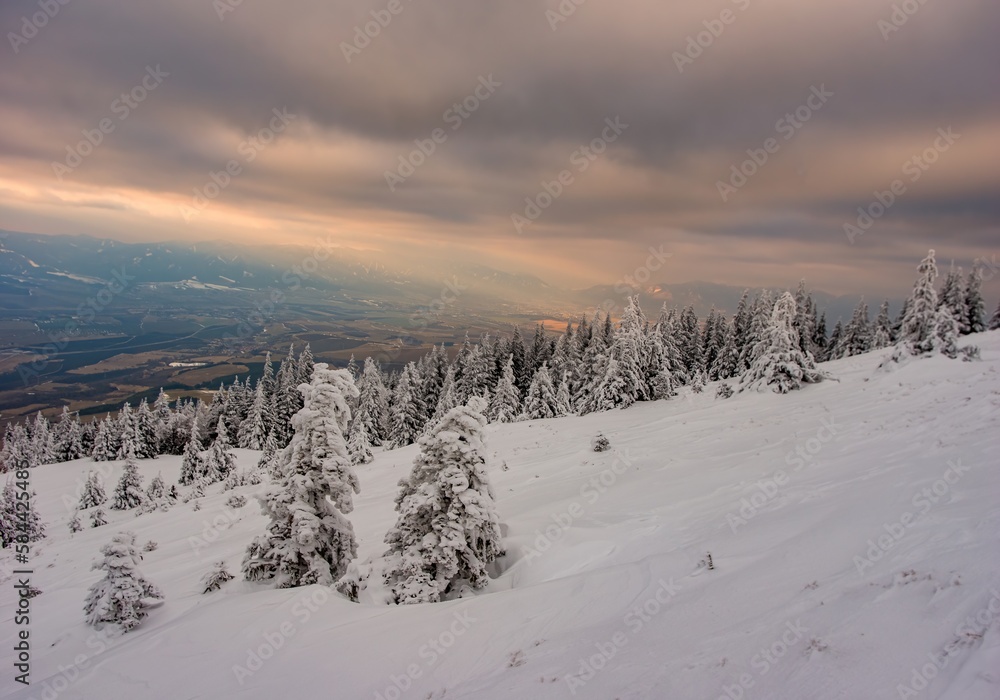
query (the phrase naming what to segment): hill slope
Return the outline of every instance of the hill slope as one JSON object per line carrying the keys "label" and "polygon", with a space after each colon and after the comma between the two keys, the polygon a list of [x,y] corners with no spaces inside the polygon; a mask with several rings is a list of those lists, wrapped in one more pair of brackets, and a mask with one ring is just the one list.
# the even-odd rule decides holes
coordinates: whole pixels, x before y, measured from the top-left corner
{"label": "hill slope", "polygon": [[[47,684],[63,698],[334,698],[339,699],[654,698],[1000,698],[1000,502],[1000,332],[970,337],[984,351],[981,363],[922,358],[885,375],[874,371],[887,350],[823,365],[838,378],[786,396],[738,394],[729,400],[714,399],[714,390],[608,413],[490,427],[491,472],[509,553],[488,589],[463,599],[433,605],[393,607],[376,604],[377,587],[358,605],[319,587],[277,591],[236,579],[219,592],[202,596],[197,581],[220,558],[236,573],[245,546],[265,525],[253,502],[239,510],[227,508],[216,484],[195,513],[189,503],[141,517],[110,511],[111,525],[70,536],[66,525],[78,478],[97,465],[85,460],[35,469],[32,483],[51,536],[35,546],[34,581],[44,592],[32,601],[32,687],[18,690],[11,679],[11,644],[1,650],[2,693],[15,698],[42,697]],[[98,573],[88,570],[100,547],[120,528],[160,543],[145,557],[143,571],[167,596],[139,629],[119,638],[83,625],[82,600]],[[381,553],[384,532],[394,521],[395,484],[410,468],[416,448],[379,453],[375,463],[358,468],[363,488],[351,518],[361,541],[362,559]],[[158,472],[175,480],[180,458],[159,458],[140,465],[146,480]],[[5,580],[0,595],[3,629],[13,629],[13,581]],[[588,444],[599,429],[611,439],[612,451],[594,454]],[[253,464],[257,454],[238,450],[241,466]],[[116,462],[105,480],[110,489],[122,469]],[[698,565],[711,552],[714,569]]]}

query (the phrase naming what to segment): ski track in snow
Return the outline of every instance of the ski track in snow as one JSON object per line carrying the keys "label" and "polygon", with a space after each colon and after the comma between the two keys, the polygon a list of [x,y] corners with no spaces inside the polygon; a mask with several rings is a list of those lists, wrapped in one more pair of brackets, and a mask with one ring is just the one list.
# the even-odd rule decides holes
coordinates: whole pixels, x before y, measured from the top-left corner
{"label": "ski track in snow", "polygon": [[[180,502],[167,513],[108,512],[109,526],[68,534],[78,479],[102,467],[110,494],[123,463],[72,462],[35,469],[31,480],[49,537],[33,546],[32,581],[44,594],[31,600],[31,687],[14,684],[12,643],[0,650],[0,696],[22,699],[188,698],[483,699],[810,698],[983,700],[1000,698],[1000,331],[963,338],[982,347],[981,363],[922,358],[883,374],[874,370],[888,350],[824,364],[837,379],[782,396],[758,392],[716,400],[714,383],[703,392],[601,414],[488,427],[491,478],[505,532],[503,571],[484,591],[440,604],[396,607],[377,604],[381,584],[374,580],[359,605],[317,586],[280,591],[238,577],[244,548],[266,525],[252,498],[241,510],[229,509],[220,483],[208,488],[200,512]],[[81,610],[87,589],[100,575],[89,567],[113,532],[136,531],[138,545],[154,539],[160,548],[144,554],[143,571],[167,596],[138,629],[123,636],[86,627]],[[375,463],[357,467],[362,489],[350,518],[360,539],[360,559],[381,554],[385,532],[394,522],[393,501],[398,480],[409,472],[417,447],[377,453]],[[12,552],[0,552],[0,623],[15,631]],[[238,578],[211,595],[200,594],[199,579],[221,558]],[[910,512],[912,519],[871,566],[857,567],[871,545]],[[168,483],[179,475],[180,456],[139,462],[144,484],[159,471]],[[241,684],[233,667],[247,665],[249,652],[270,644],[277,647]],[[609,452],[593,453],[589,441],[600,430],[612,441]],[[240,468],[255,464],[258,453],[236,449]],[[948,483],[943,480],[952,463],[969,468]],[[921,500],[921,492],[936,486],[944,494]],[[262,486],[235,489],[250,498]],[[714,571],[699,564],[711,551]],[[193,537],[212,540],[196,552]],[[741,498],[756,506],[740,514]],[[727,515],[746,519],[733,529]]]}

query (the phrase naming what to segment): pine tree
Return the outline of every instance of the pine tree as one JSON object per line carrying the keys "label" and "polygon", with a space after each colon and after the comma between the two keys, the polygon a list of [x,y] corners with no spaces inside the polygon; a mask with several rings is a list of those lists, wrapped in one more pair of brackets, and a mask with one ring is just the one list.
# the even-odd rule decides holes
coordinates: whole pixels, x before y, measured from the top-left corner
{"label": "pine tree", "polygon": [[260,450],[266,437],[268,428],[265,418],[266,407],[268,403],[268,398],[265,393],[263,382],[258,381],[254,393],[254,397],[245,420],[241,424],[237,436],[237,444],[243,449]]}
{"label": "pine tree", "polygon": [[104,572],[104,578],[95,583],[90,589],[84,607],[87,623],[99,628],[105,623],[116,623],[125,633],[139,625],[146,616],[146,599],[163,599],[163,594],[158,587],[146,580],[139,569],[141,555],[135,545],[135,534],[130,532],[120,532],[106,545],[102,548],[103,560],[94,563],[92,568]]}
{"label": "pine tree", "polygon": [[863,297],[853,312],[851,320],[844,329],[837,346],[831,354],[831,359],[838,359],[866,353],[872,348],[871,331],[868,316],[868,308]]}
{"label": "pine tree", "polygon": [[64,462],[78,459],[84,456],[82,441],[82,428],[77,414],[69,412],[68,407],[64,406],[55,436],[56,454],[57,461]]}
{"label": "pine tree", "polygon": [[30,424],[29,437],[32,449],[37,464],[49,464],[57,462],[55,439],[53,435],[48,421],[42,413],[37,411],[34,421]]}
{"label": "pine tree", "polygon": [[[646,377],[646,367],[648,363],[648,351],[646,344],[645,319],[638,305],[638,297],[630,297],[625,307],[618,330],[613,339],[609,354],[615,361],[616,370],[621,373],[621,379],[615,382],[621,392],[615,399],[615,406],[626,407],[637,401],[649,399]],[[697,317],[694,321],[697,331]],[[700,347],[697,352],[700,357]]]}
{"label": "pine tree", "polygon": [[357,410],[354,417],[354,421],[360,421],[364,423],[372,445],[380,445],[390,437],[387,422],[389,395],[377,365],[371,357],[367,357],[364,362],[360,377],[357,383],[359,394],[357,401]]}
{"label": "pine tree", "polygon": [[372,453],[371,446],[366,427],[364,422],[359,421],[355,418],[352,423],[349,439],[347,445],[349,455],[352,464],[357,465],[367,464],[373,461],[374,457]]}
{"label": "pine tree", "polygon": [[953,264],[945,279],[939,298],[939,306],[946,306],[959,327],[960,334],[967,334],[969,330],[968,326],[969,312],[965,290],[962,280],[960,269],[956,271]]}
{"label": "pine tree", "polygon": [[83,530],[80,518],[79,513],[74,513],[68,524],[69,529],[72,535]]}
{"label": "pine tree", "polygon": [[138,454],[139,448],[136,439],[137,434],[135,422],[135,417],[130,404],[125,403],[119,413],[118,420],[109,426],[115,431],[118,437],[117,442],[117,449],[115,458],[119,460],[125,459],[130,455],[134,455]]}
{"label": "pine tree", "polygon": [[13,472],[19,470],[35,468],[39,463],[38,458],[27,432],[23,426],[19,424],[12,427],[8,424],[8,431],[5,437],[4,446],[2,454],[3,464],[2,472]]}
{"label": "pine tree", "polygon": [[220,419],[216,432],[216,437],[212,444],[204,454],[201,461],[201,475],[210,483],[222,482],[235,468],[235,457],[231,451],[226,428],[224,422]]}
{"label": "pine tree", "polygon": [[45,528],[35,507],[36,499],[36,494],[32,491],[28,499],[19,499],[18,494],[24,492],[15,485],[15,481],[12,479],[7,481],[2,494],[2,502],[0,502],[0,548],[6,548],[15,543],[27,543],[37,541],[45,537]]}
{"label": "pine tree", "polygon": [[884,300],[880,307],[879,313],[874,323],[872,334],[871,349],[880,349],[888,347],[892,344],[892,324],[889,313],[889,304],[888,300]]}
{"label": "pine tree", "polygon": [[423,402],[420,389],[420,378],[414,362],[410,362],[404,368],[398,379],[393,395],[390,417],[390,441],[393,447],[401,447],[414,443],[421,433],[427,421],[427,409]]}
{"label": "pine tree", "polygon": [[151,481],[146,493],[147,498],[152,502],[166,496],[166,488],[161,474],[159,472]]}
{"label": "pine tree", "polygon": [[159,446],[157,426],[157,420],[144,398],[134,416],[134,443],[136,447],[136,457],[142,459],[153,459],[159,454]]}
{"label": "pine tree", "polygon": [[91,518],[91,527],[94,528],[102,526],[107,524],[106,516],[103,509],[99,508],[92,513]]}
{"label": "pine tree", "polygon": [[959,324],[948,305],[944,304],[937,309],[935,317],[935,336],[933,342],[935,349],[950,358],[956,358],[959,350],[957,345],[960,328]]}
{"label": "pine tree", "polygon": [[967,318],[963,326],[966,333],[978,333],[987,329],[984,323],[985,309],[985,303],[982,296],[982,285],[983,279],[981,266],[978,259],[973,265],[965,286],[965,307],[967,311]]}
{"label": "pine tree", "polygon": [[573,410],[572,399],[570,391],[570,382],[569,371],[563,371],[556,395],[556,416],[564,416],[572,414]]}
{"label": "pine tree", "polygon": [[408,478],[401,481],[396,503],[399,518],[384,540],[390,546],[384,577],[397,604],[436,602],[458,590],[464,582],[479,590],[488,583],[487,566],[503,553],[500,537],[500,526],[486,468],[484,400],[475,398],[467,405],[453,409],[420,442],[421,451]]}
{"label": "pine tree", "polygon": [[278,451],[277,443],[274,434],[274,430],[268,432],[263,445],[261,456],[257,464],[257,468],[273,474],[277,463],[276,459]]}
{"label": "pine tree", "polygon": [[516,384],[513,353],[508,358],[504,366],[503,373],[489,404],[488,415],[493,422],[504,423],[513,422],[520,412],[521,396]]}
{"label": "pine tree", "polygon": [[826,377],[816,369],[812,355],[802,352],[793,324],[795,315],[795,299],[787,292],[782,295],[774,306],[769,324],[754,354],[756,358],[753,364],[741,378],[740,390],[770,387],[775,393],[783,393],[800,388],[802,383],[817,383]]}
{"label": "pine tree", "polygon": [[758,358],[757,353],[763,347],[761,343],[766,334],[770,324],[774,304],[770,292],[766,290],[762,290],[755,300],[749,312],[749,319],[746,333],[741,351],[739,363],[741,370],[741,374],[745,374]]}
{"label": "pine tree", "polygon": [[105,417],[98,425],[94,440],[94,446],[91,456],[94,461],[114,461],[117,457],[119,440],[117,436],[117,432],[112,424],[110,417]]}
{"label": "pine tree", "polygon": [[459,403],[456,392],[456,371],[454,366],[450,366],[447,371],[442,389],[440,395],[433,413],[433,420],[438,420],[442,417],[449,411],[459,405]]}
{"label": "pine tree", "polygon": [[188,485],[192,483],[204,473],[200,432],[197,414],[192,420],[189,438],[184,450],[179,481],[180,485]]}
{"label": "pine tree", "polygon": [[546,362],[543,362],[531,382],[520,419],[528,420],[551,418],[560,415],[560,409],[555,390]]}
{"label": "pine tree", "polygon": [[934,284],[937,274],[937,269],[934,249],[930,251],[918,268],[919,275],[907,303],[897,342],[897,350],[913,355],[932,353],[935,348],[937,333],[937,317],[938,299]]}
{"label": "pine tree", "polygon": [[311,382],[301,385],[303,408],[292,418],[293,438],[279,456],[279,476],[261,500],[262,511],[270,521],[265,535],[256,538],[247,550],[242,567],[244,577],[251,581],[273,580],[278,588],[315,584],[330,585],[344,574],[348,564],[356,555],[357,544],[351,524],[345,516],[353,510],[352,495],[359,492],[358,479],[352,467],[343,434],[351,419],[348,398],[357,396],[357,390],[347,370],[333,370],[323,363],[315,364]]}
{"label": "pine tree", "polygon": [[126,459],[123,473],[116,487],[110,509],[115,510],[128,510],[142,505],[144,501],[144,493],[142,487],[141,478],[138,473],[137,463],[134,455],[129,455]]}
{"label": "pine tree", "polygon": [[87,479],[84,483],[79,501],[78,508],[82,510],[101,505],[107,501],[106,493],[100,477],[97,473],[91,471],[88,475]]}

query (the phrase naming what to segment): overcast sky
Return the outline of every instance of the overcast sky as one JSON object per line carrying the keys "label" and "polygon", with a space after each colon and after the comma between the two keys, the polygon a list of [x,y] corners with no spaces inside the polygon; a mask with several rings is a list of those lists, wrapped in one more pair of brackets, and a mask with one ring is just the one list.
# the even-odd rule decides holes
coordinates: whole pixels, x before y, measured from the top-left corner
{"label": "overcast sky", "polygon": [[[408,0],[343,1],[175,0],[160,2],[53,0],[47,17],[36,0],[5,0],[0,7],[0,228],[41,233],[81,233],[132,240],[308,241],[327,234],[388,261],[472,260],[571,286],[611,283],[633,273],[655,247],[672,256],[656,276],[665,282],[704,280],[741,285],[793,285],[800,277],[827,291],[903,296],[927,247],[937,248],[940,262],[1000,261],[1000,4],[993,0],[905,1],[847,0],[712,0],[707,2]],[[879,214],[875,191],[890,192],[895,201],[851,242],[844,224],[858,224],[858,206]],[[993,269],[990,289],[999,289],[1000,269]]]}

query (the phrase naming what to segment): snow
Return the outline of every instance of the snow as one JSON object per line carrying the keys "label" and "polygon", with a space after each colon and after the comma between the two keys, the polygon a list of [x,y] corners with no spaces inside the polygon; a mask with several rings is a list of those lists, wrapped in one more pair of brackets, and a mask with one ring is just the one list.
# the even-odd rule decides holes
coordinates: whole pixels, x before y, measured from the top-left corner
{"label": "snow", "polygon": [[[0,649],[1,695],[40,699],[49,683],[61,699],[326,697],[350,699],[429,699],[860,698],[983,699],[1000,697],[1000,470],[1000,331],[964,337],[982,347],[982,362],[917,358],[889,372],[874,371],[889,349],[822,365],[836,378],[785,395],[747,392],[716,400],[715,388],[599,414],[488,426],[490,470],[507,553],[489,586],[464,598],[436,604],[397,606],[353,602],[321,586],[279,590],[237,579],[204,596],[200,580],[220,559],[235,573],[248,543],[267,526],[253,500],[240,510],[226,507],[220,483],[208,487],[199,512],[189,503],[136,518],[133,512],[106,511],[110,525],[70,535],[68,526],[77,483],[92,469],[103,470],[106,490],[121,476],[122,463],[71,462],[35,469],[31,478],[50,537],[33,545],[32,582],[44,592],[31,600],[32,686],[15,689],[11,643]],[[137,533],[137,546],[154,539],[160,547],[143,555],[142,571],[166,596],[139,627],[123,636],[85,626],[82,602],[100,573],[89,569],[102,547],[122,528]],[[376,449],[373,463],[356,467],[362,487],[350,517],[359,540],[359,561],[383,553],[399,479],[411,471],[416,445],[388,452]],[[180,456],[140,461],[145,486],[158,471],[169,484],[179,475]],[[0,593],[0,624],[13,631],[14,583],[5,572]],[[611,450],[595,454],[589,442],[600,431],[610,439]],[[254,465],[259,453],[234,449],[240,469]],[[263,492],[264,484],[234,489],[241,495]],[[714,569],[698,566],[711,553]],[[0,562],[10,572],[10,551]]]}

